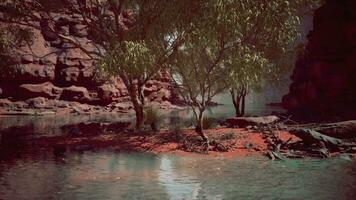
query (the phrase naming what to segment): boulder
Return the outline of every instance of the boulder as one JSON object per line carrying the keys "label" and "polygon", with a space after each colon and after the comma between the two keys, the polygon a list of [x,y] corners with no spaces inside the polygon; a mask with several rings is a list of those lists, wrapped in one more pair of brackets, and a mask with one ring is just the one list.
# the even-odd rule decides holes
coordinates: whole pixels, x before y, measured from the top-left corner
{"label": "boulder", "polygon": [[228,127],[237,127],[244,128],[248,126],[266,125],[274,123],[280,120],[280,118],[276,116],[270,115],[272,116],[256,117],[235,117],[226,119],[226,123]]}
{"label": "boulder", "polygon": [[55,72],[55,66],[51,65],[43,65],[30,63],[30,64],[23,65],[23,64],[10,67],[13,72],[12,72],[11,76],[3,77],[4,82],[5,81],[12,82],[16,81],[16,83],[40,83],[54,80]]}
{"label": "boulder", "polygon": [[119,102],[121,103],[116,103],[112,105],[111,106],[112,109],[117,109],[121,111],[125,111],[129,110],[133,108],[133,105],[129,102]]}
{"label": "boulder", "polygon": [[78,78],[80,74],[80,72],[79,68],[75,67],[68,67],[70,68],[63,69],[61,72],[62,81],[69,83],[74,83],[78,81]]}
{"label": "boulder", "polygon": [[86,102],[90,101],[91,98],[90,98],[88,90],[84,87],[70,86],[71,87],[64,88],[60,97],[61,100],[74,101],[82,102]]}
{"label": "boulder", "polygon": [[67,54],[65,50],[63,53],[58,56],[57,62],[59,65],[58,67],[62,68],[66,68],[72,66],[78,66],[80,65],[79,60],[75,59],[71,59],[67,57]]}
{"label": "boulder", "polygon": [[77,105],[73,105],[71,106],[75,112],[79,113],[88,112],[91,110],[90,106],[87,104],[80,104],[78,103]]}
{"label": "boulder", "polygon": [[34,98],[26,100],[27,105],[28,103],[29,108],[53,108],[53,107],[48,105],[47,103],[47,99],[46,99],[43,97],[37,97],[35,98]]}
{"label": "boulder", "polygon": [[157,87],[154,85],[149,85],[145,87],[144,90],[144,95],[147,96],[148,96],[157,91]]}
{"label": "boulder", "polygon": [[157,98],[155,99],[154,100],[158,102],[160,102],[169,101],[171,96],[171,92],[165,88],[157,92],[158,94],[157,93]]}
{"label": "boulder", "polygon": [[13,102],[7,99],[0,99],[0,107],[9,107],[13,105]]}
{"label": "boulder", "polygon": [[101,102],[101,103],[106,105],[109,104],[114,101],[114,99],[119,97],[120,96],[120,92],[117,88],[112,85],[108,84],[104,84],[106,85],[99,86],[98,89],[98,98],[100,98]]}
{"label": "boulder", "polygon": [[38,97],[46,97],[44,98],[54,99],[59,97],[62,91],[62,89],[53,85],[51,82],[44,82],[46,83],[38,84],[23,84],[19,86],[18,98],[23,99],[33,98]]}

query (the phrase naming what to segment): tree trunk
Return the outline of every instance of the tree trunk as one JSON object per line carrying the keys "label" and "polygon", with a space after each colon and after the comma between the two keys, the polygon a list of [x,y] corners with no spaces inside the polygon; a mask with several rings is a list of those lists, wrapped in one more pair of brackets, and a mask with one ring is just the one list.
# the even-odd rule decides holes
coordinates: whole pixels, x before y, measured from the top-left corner
{"label": "tree trunk", "polygon": [[135,126],[136,130],[140,130],[144,122],[144,103],[145,105],[143,89],[144,86],[145,85],[140,82],[139,82],[136,84],[132,83],[135,81],[128,79],[123,73],[120,77],[124,83],[127,89],[130,96],[130,99],[133,105],[136,117],[136,122]]}
{"label": "tree trunk", "polygon": [[144,106],[140,99],[138,92],[138,91],[131,88],[129,90],[131,101],[133,103],[134,111],[135,109],[136,122],[135,126],[136,130],[140,130],[144,122]]}
{"label": "tree trunk", "polygon": [[240,108],[241,96],[239,94],[235,94],[235,92],[232,88],[230,91],[232,99],[233,104],[235,109],[235,113],[236,117],[241,117],[241,112]]}
{"label": "tree trunk", "polygon": [[145,101],[144,88],[144,84],[143,84],[140,82],[138,82],[137,88],[139,97],[139,101],[140,100],[142,105],[145,106]]}
{"label": "tree trunk", "polygon": [[136,122],[135,126],[136,130],[140,130],[143,124],[144,120],[144,116],[143,105],[141,104],[137,101],[133,101],[133,104],[135,112],[136,118]]}
{"label": "tree trunk", "polygon": [[239,116],[244,116],[245,114],[245,101],[246,93],[243,93],[242,97],[241,106],[241,115]]}
{"label": "tree trunk", "polygon": [[241,98],[240,97],[236,97],[235,103],[234,104],[236,117],[241,117],[242,115],[240,108],[241,104],[240,106]]}
{"label": "tree trunk", "polygon": [[208,147],[209,145],[208,137],[204,134],[203,127],[203,114],[204,110],[200,109],[199,110],[199,115],[198,115],[196,128],[195,130],[197,133],[203,140]]}

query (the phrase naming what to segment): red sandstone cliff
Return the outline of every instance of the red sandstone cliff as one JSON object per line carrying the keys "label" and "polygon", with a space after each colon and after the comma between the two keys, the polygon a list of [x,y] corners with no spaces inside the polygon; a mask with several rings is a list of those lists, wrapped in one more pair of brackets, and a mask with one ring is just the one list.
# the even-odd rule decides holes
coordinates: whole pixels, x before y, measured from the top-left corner
{"label": "red sandstone cliff", "polygon": [[304,54],[299,56],[293,74],[291,78],[293,82],[290,86],[290,90],[288,94],[283,97],[283,104],[292,114],[307,115],[339,115],[346,114],[348,115],[356,113],[356,11],[356,1],[352,0],[327,0],[323,6],[315,11],[313,23],[313,29],[308,36],[308,42]]}
{"label": "red sandstone cliff", "polygon": [[[101,105],[122,106],[121,102],[129,102],[129,98],[126,90],[119,78],[112,78],[111,83],[101,84],[94,79],[95,67],[95,62],[79,49],[47,31],[48,22],[44,21],[32,22],[39,25],[42,29],[31,29],[34,35],[33,44],[25,45],[18,49],[14,49],[9,66],[0,66],[9,69],[2,77],[0,81],[0,107],[13,106],[20,108],[24,108],[31,107],[32,104],[43,104],[43,107],[57,107],[70,106],[70,102],[76,102],[93,105]],[[58,32],[79,42],[89,50],[95,50],[95,45],[91,39],[91,34],[87,27],[81,23],[81,16],[73,14],[59,14],[53,13],[55,21],[51,23]],[[168,104],[172,100],[171,89],[169,74],[162,73],[156,80],[149,81],[144,92],[148,100]],[[10,101],[19,101],[19,103],[13,105]],[[6,23],[0,22],[0,26],[6,26]],[[0,21],[3,14],[4,13],[0,13]]]}

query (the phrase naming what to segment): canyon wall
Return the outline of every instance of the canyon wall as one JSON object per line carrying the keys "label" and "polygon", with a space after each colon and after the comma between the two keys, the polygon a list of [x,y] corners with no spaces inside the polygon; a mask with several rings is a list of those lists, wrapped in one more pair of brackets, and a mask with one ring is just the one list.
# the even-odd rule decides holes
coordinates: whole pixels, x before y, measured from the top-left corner
{"label": "canyon wall", "polygon": [[297,61],[291,78],[293,82],[290,86],[290,90],[288,94],[283,97],[283,106],[296,116],[308,117],[343,116],[355,116],[356,112],[356,11],[356,1],[352,0],[327,0],[324,5],[315,11],[313,22],[313,29],[308,36],[308,42],[303,53],[300,54]]}
{"label": "canyon wall", "polygon": [[[104,84],[96,81],[95,74],[95,62],[77,47],[56,36],[56,35],[46,30],[48,25],[54,26],[55,30],[69,38],[78,42],[88,50],[93,51],[98,49],[92,41],[90,32],[86,26],[82,23],[81,15],[61,13],[60,14],[52,13],[54,21],[50,23],[45,20],[31,22],[41,28],[30,28],[33,34],[33,42],[13,50],[9,56],[11,61],[7,66],[0,66],[2,69],[0,83],[0,107],[13,107],[17,108],[40,107],[70,107],[74,102],[87,105],[112,106],[116,105],[122,109],[127,109],[130,107],[128,93],[120,79],[114,77],[108,82]],[[144,92],[148,100],[162,104],[169,105],[172,100],[170,80],[169,74],[165,73],[160,73],[155,80],[149,81],[146,85]],[[5,14],[0,12],[0,27],[10,25],[2,22],[1,17]]]}

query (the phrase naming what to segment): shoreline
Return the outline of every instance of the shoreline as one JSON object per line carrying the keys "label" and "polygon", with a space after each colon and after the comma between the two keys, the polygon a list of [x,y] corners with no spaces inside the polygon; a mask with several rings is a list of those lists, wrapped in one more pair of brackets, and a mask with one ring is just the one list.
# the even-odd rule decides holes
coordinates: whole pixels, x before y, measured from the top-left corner
{"label": "shoreline", "polygon": [[[205,130],[206,134],[213,140],[217,140],[222,144],[228,147],[227,152],[221,152],[210,148],[209,153],[196,151],[184,145],[184,140],[189,141],[199,141],[199,136],[197,136],[193,129],[183,129],[178,135],[168,130],[163,130],[158,133],[139,133],[129,132],[98,134],[84,134],[75,136],[71,135],[67,135],[59,136],[34,138],[22,141],[24,146],[31,148],[40,148],[52,150],[54,154],[61,154],[69,151],[72,152],[80,151],[103,150],[107,149],[120,152],[135,152],[159,154],[167,154],[183,156],[232,157],[265,156],[270,149],[269,145],[263,137],[261,133],[240,128],[228,128],[220,127]],[[299,139],[285,131],[280,131],[278,134],[283,141],[299,141]],[[191,146],[197,145],[198,151],[200,146],[192,142]]]}
{"label": "shoreline", "polygon": [[[164,126],[160,131],[154,132],[146,128],[139,132],[135,132],[131,128],[130,113],[105,112],[84,114],[78,113],[59,112],[54,114],[44,115],[33,115],[35,120],[37,117],[64,116],[69,115],[76,118],[78,116],[112,115],[113,114],[126,116],[119,121],[115,121],[109,122],[80,120],[72,124],[67,122],[58,125],[57,129],[57,134],[52,135],[48,134],[38,135],[31,122],[32,126],[21,126],[17,120],[17,125],[0,130],[0,142],[6,145],[7,141],[18,147],[22,147],[33,149],[46,149],[53,152],[55,155],[67,152],[99,150],[107,149],[122,152],[140,152],[158,154],[168,154],[184,156],[230,157],[268,156],[272,159],[277,159],[318,157],[322,158],[329,157],[333,157],[344,153],[345,151],[335,151],[331,149],[324,154],[322,146],[304,146],[297,143],[303,143],[304,139],[296,136],[291,132],[292,128],[285,124],[268,124],[250,125],[241,127],[239,123],[234,126],[235,119],[229,124],[228,120],[215,128],[206,129],[205,132],[209,139],[211,144],[208,151],[204,148],[202,140],[196,133],[193,128],[183,128],[185,125],[179,125],[177,130],[174,124]],[[251,118],[266,120],[265,117],[245,117],[245,121]],[[356,149],[352,148],[352,151],[346,153],[354,156],[356,155]],[[0,115],[0,119],[4,117],[18,116],[18,115]],[[174,111],[178,109],[160,109],[160,111]],[[21,118],[31,117],[32,115],[19,115]],[[300,128],[303,128],[303,124],[299,124]],[[41,128],[43,123],[39,123]],[[59,122],[51,121],[56,124]],[[72,122],[71,118],[67,119]],[[0,146],[0,149],[5,150]]]}
{"label": "shoreline", "polygon": [[[222,144],[229,147],[226,152],[219,151],[212,149],[207,152],[201,152],[188,150],[183,146],[184,141],[178,138],[182,137],[193,141],[199,139],[193,129],[183,129],[179,136],[173,135],[174,133],[168,130],[163,130],[158,133],[139,133],[127,132],[99,134],[95,135],[91,134],[54,136],[46,137],[46,136],[21,140],[18,145],[25,149],[41,150],[52,151],[55,156],[60,156],[66,153],[71,152],[97,151],[106,150],[114,151],[120,153],[145,153],[159,155],[165,155],[197,157],[224,158],[240,158],[257,156],[266,157],[271,149],[267,139],[259,132],[242,128],[231,128],[219,127],[206,130],[206,134],[213,140],[218,140]],[[281,131],[277,133],[279,138],[284,142],[297,142],[302,140],[286,131]],[[329,157],[333,157],[343,154],[336,152]],[[306,155],[303,159],[314,158]],[[349,154],[351,156],[355,158],[356,154]],[[2,150],[7,151],[5,146]]]}

